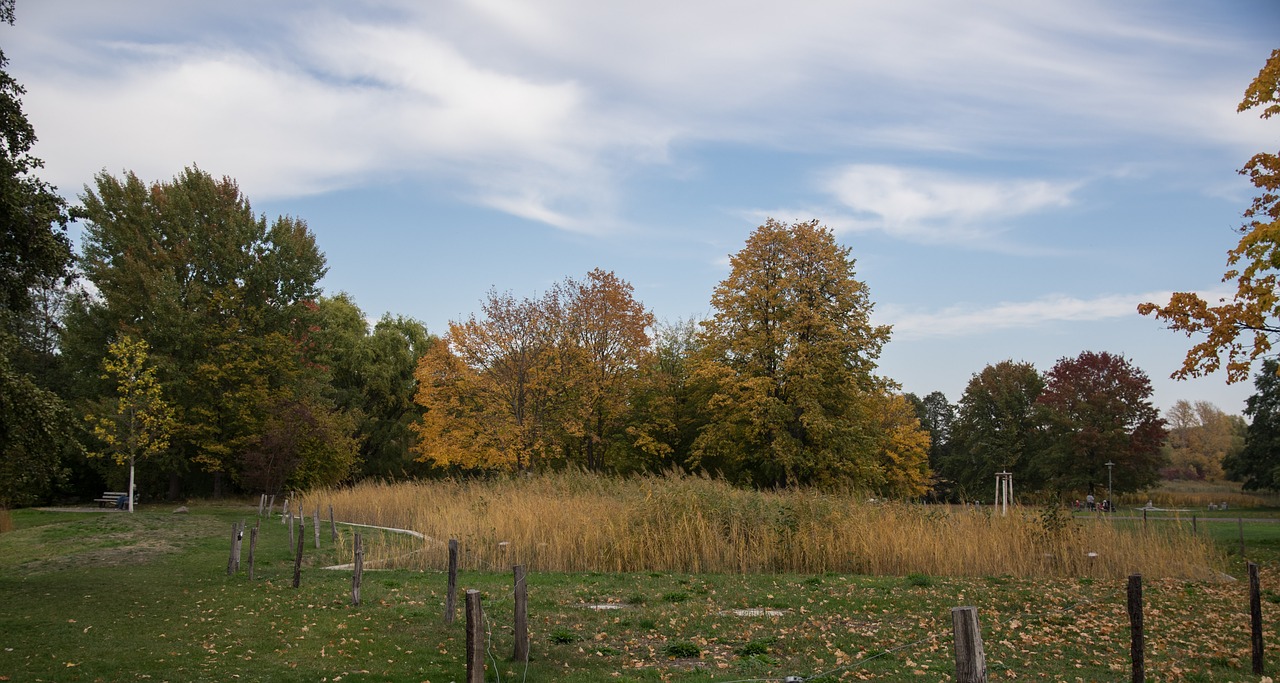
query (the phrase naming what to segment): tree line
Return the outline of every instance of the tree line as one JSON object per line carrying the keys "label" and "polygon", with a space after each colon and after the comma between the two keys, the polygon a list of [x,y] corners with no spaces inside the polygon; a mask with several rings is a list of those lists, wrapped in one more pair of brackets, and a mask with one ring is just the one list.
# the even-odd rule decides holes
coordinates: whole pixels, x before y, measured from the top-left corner
{"label": "tree line", "polygon": [[[1012,471],[1024,490],[1082,491],[1110,476],[1116,491],[1141,489],[1175,465],[1187,476],[1215,477],[1222,466],[1262,488],[1280,485],[1259,462],[1264,436],[1203,455],[1241,432],[1240,425],[1197,405],[1171,414],[1169,429],[1150,402],[1150,381],[1128,359],[1105,352],[1085,352],[1042,373],[1028,364],[1005,360],[976,373],[957,406],[937,392],[918,399],[878,372],[877,362],[892,330],[872,322],[873,302],[850,251],[817,221],[784,223],[770,219],[751,233],[712,295],[707,320],[658,322],[622,277],[599,268],[526,298],[493,289],[474,313],[435,338],[420,321],[387,314],[371,326],[350,295],[321,292],[327,261],[303,219],[257,215],[235,182],[190,166],[165,182],[100,172],[72,207],[36,175],[41,163],[29,153],[36,136],[21,110],[21,85],[8,76],[0,52],[0,223],[0,506],[121,487],[127,462],[148,495],[170,497],[308,488],[366,478],[577,468],[621,473],[679,468],[762,488],[807,485],[854,488],[889,496],[972,499],[989,490],[995,471]],[[1267,425],[1272,404],[1261,398],[1249,408],[1255,425]],[[66,231],[71,220],[84,226],[78,253],[73,253]],[[0,19],[12,24],[13,0],[0,0]]]}

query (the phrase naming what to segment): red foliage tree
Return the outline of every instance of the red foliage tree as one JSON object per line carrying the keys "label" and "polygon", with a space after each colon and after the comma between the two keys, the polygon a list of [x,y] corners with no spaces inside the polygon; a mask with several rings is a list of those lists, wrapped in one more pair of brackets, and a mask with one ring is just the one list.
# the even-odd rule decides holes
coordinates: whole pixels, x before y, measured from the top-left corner
{"label": "red foliage tree", "polygon": [[1040,463],[1047,483],[1058,490],[1106,490],[1108,479],[1107,461],[1114,463],[1111,480],[1114,491],[1136,491],[1155,483],[1164,458],[1161,448],[1166,436],[1164,421],[1150,401],[1152,390],[1148,376],[1122,356],[1085,351],[1075,359],[1061,358],[1046,375],[1046,387],[1037,401],[1044,412],[1047,446]]}

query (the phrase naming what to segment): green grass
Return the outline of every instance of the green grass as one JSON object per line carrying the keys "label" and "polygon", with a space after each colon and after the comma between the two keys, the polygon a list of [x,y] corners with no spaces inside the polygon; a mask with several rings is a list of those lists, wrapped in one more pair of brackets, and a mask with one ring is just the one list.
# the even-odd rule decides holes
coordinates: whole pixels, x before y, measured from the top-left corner
{"label": "green grass", "polygon": [[[292,558],[284,525],[264,520],[256,565],[257,580],[225,574],[232,521],[254,518],[252,509],[194,507],[190,516],[147,510],[134,514],[13,512],[16,530],[0,537],[0,681],[459,681],[465,673],[463,611],[452,625],[443,624],[445,576],[439,571],[366,572],[361,607],[350,606],[350,573],[318,568],[350,559],[336,557],[325,532],[318,554],[307,535],[302,588],[292,589]],[[460,573],[459,586],[481,590],[488,625],[488,680],[709,682],[799,676],[814,680],[946,681],[953,673],[950,608],[960,605],[978,606],[992,680],[1122,680],[1128,677],[1128,633],[1123,582],[1085,578],[1031,581],[1009,576],[972,578],[823,575],[694,575],[675,573],[529,573],[531,662],[511,662],[511,574],[494,571]],[[1146,584],[1149,681],[1250,681],[1245,583],[1162,580]],[[1276,652],[1280,579],[1274,553],[1263,563],[1264,611],[1269,652]],[[1262,553],[1280,545],[1280,524],[1246,523],[1247,547]],[[1201,528],[1228,546],[1235,541],[1236,525],[1221,523]],[[1267,670],[1276,670],[1280,658],[1270,655]],[[588,609],[604,603],[620,609]]]}

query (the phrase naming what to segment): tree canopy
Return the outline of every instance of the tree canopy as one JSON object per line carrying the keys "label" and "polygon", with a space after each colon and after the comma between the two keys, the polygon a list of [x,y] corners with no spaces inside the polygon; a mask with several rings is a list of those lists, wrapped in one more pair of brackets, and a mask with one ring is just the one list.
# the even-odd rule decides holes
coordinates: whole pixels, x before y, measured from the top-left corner
{"label": "tree canopy", "polygon": [[[920,430],[913,412],[886,398],[890,383],[874,374],[877,360],[891,330],[871,323],[872,304],[866,284],[857,279],[849,248],[837,244],[830,230],[813,221],[788,225],[770,219],[751,234],[742,250],[731,257],[731,274],[715,288],[712,299],[713,317],[703,323],[696,374],[713,388],[708,404],[709,421],[694,444],[694,460],[700,466],[725,472],[741,480],[769,486],[835,482],[908,493],[923,489],[928,443],[907,436],[897,429]],[[876,428],[887,419],[895,429]],[[911,473],[899,478],[899,469]]]}
{"label": "tree canopy", "polygon": [[[1075,358],[1063,358],[1047,373],[1045,388],[1036,402],[1045,412],[1044,422],[1048,439],[1040,467],[1045,483],[1059,490],[1092,490],[1106,482],[1110,473],[1114,492],[1140,491],[1157,482],[1164,459],[1161,449],[1165,439],[1164,421],[1150,401],[1151,384],[1145,373],[1122,356],[1104,352],[1086,352]],[[1107,462],[1113,462],[1112,471],[1108,472]]]}

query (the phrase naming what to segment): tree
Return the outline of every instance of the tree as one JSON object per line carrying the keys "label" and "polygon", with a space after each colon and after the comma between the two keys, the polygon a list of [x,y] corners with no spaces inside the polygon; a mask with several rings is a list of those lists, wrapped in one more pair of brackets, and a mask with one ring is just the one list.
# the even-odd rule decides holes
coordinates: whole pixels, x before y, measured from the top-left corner
{"label": "tree", "polygon": [[1254,381],[1256,392],[1246,400],[1245,414],[1252,419],[1247,428],[1244,448],[1236,455],[1226,458],[1224,465],[1227,474],[1232,480],[1242,481],[1244,490],[1263,490],[1280,491],[1280,362],[1275,359],[1266,359]]}
{"label": "tree", "polygon": [[[52,187],[34,175],[44,163],[29,153],[37,137],[21,106],[24,89],[7,71],[8,58],[0,50],[0,355],[0,456],[0,506],[28,503],[47,493],[63,477],[62,456],[81,451],[67,408],[60,397],[42,387],[40,366],[51,362],[52,354],[45,354],[35,336],[39,315],[33,294],[47,283],[67,280],[71,256],[70,244],[66,234],[67,216],[65,203]],[[14,0],[0,0],[0,22],[14,25]]]}
{"label": "tree", "polygon": [[557,293],[563,311],[562,336],[558,345],[557,361],[563,383],[568,390],[568,399],[562,408],[560,426],[569,438],[581,444],[582,464],[588,469],[599,470],[605,467],[605,453],[611,444],[623,441],[631,399],[636,391],[641,369],[650,353],[649,329],[655,324],[655,317],[633,298],[633,287],[612,273],[597,268],[589,272],[584,282],[565,281]]}
{"label": "tree", "polygon": [[1045,380],[1031,363],[1006,360],[986,367],[971,378],[959,402],[950,440],[950,453],[943,463],[941,474],[955,484],[962,498],[980,498],[994,489],[996,472],[1011,472],[1020,489],[1035,490],[1041,484],[1034,463],[1041,449],[1040,423],[1036,404],[1045,387]]}
{"label": "tree", "polygon": [[1166,413],[1168,436],[1164,449],[1168,465],[1161,473],[1165,479],[1191,479],[1215,481],[1224,477],[1223,461],[1243,448],[1246,425],[1241,417],[1228,415],[1209,402],[1200,400],[1194,404],[1180,399]]}
{"label": "tree", "polygon": [[104,377],[116,386],[116,397],[108,402],[104,414],[87,416],[95,437],[106,446],[106,452],[93,454],[113,456],[117,464],[129,463],[128,510],[133,513],[135,489],[135,462],[168,450],[175,423],[173,409],[164,398],[153,367],[148,364],[148,347],[145,341],[123,336],[111,345],[103,362]]}
{"label": "tree", "polygon": [[705,406],[709,397],[706,385],[695,380],[694,373],[695,360],[699,353],[698,324],[692,320],[679,320],[674,322],[658,324],[654,334],[653,353],[648,355],[640,376],[639,386],[633,396],[627,429],[633,448],[629,470],[665,471],[672,468],[693,469],[690,459],[695,439],[706,423]]}
{"label": "tree", "polygon": [[421,358],[415,374],[418,384],[417,402],[424,408],[421,421],[413,425],[419,440],[414,449],[424,462],[468,468],[526,470],[553,456],[554,448],[548,440],[549,404],[554,394],[547,388],[552,378],[551,356],[555,343],[555,319],[559,318],[558,302],[551,293],[542,299],[517,299],[511,294],[491,290],[482,305],[482,319],[473,315],[464,323],[450,322],[448,333]]}
{"label": "tree", "polygon": [[1147,375],[1123,357],[1105,352],[1086,352],[1073,359],[1061,358],[1046,375],[1046,386],[1036,403],[1043,408],[1048,440],[1046,451],[1038,464],[1047,484],[1058,490],[1094,490],[1108,479],[1107,462],[1113,462],[1112,490],[1121,492],[1142,490],[1156,483],[1164,460],[1161,450],[1166,435],[1164,421],[1149,400],[1152,392]]}
{"label": "tree", "polygon": [[873,374],[880,351],[889,336],[889,327],[870,324],[871,303],[866,285],[856,278],[850,250],[837,244],[831,232],[814,221],[787,225],[770,219],[752,233],[743,249],[731,258],[731,274],[715,288],[711,302],[715,315],[703,324],[696,375],[714,388],[707,405],[710,420],[695,443],[693,464],[759,485],[848,484],[874,489],[887,485],[896,474],[884,471],[883,434],[876,429],[889,383]]}
{"label": "tree", "polygon": [[632,297],[632,286],[611,273],[596,269],[582,283],[568,278],[539,298],[521,299],[491,291],[482,306],[483,317],[471,316],[466,323],[450,323],[449,334],[421,358],[417,372],[418,402],[424,409],[421,421],[413,425],[420,442],[414,447],[424,461],[467,468],[523,470],[555,462],[575,462],[592,469],[604,468],[609,447],[629,447],[627,425],[650,344],[647,328],[653,324],[653,316]]}
{"label": "tree", "polygon": [[[176,496],[181,478],[193,467],[212,474],[214,494],[220,495],[225,477],[237,478],[243,452],[260,437],[269,408],[282,400],[299,399],[317,385],[305,358],[304,341],[312,303],[319,295],[318,281],[325,272],[324,258],[303,221],[283,216],[268,224],[265,216],[256,216],[232,178],[217,179],[192,166],[168,182],[145,184],[132,172],[119,179],[104,172],[97,175],[94,188],[86,188],[76,213],[85,220],[81,267],[97,293],[77,304],[68,318],[68,361],[84,368],[104,353],[108,338],[124,334],[147,340],[160,383],[177,410],[171,456],[158,461],[170,477],[170,496]],[[110,389],[83,383],[88,399]]]}
{"label": "tree", "polygon": [[[1270,351],[1273,339],[1280,333],[1280,154],[1264,153],[1254,155],[1239,172],[1248,177],[1260,193],[1244,213],[1245,223],[1240,229],[1242,235],[1236,247],[1229,251],[1223,282],[1235,281],[1236,291],[1230,298],[1211,305],[1195,293],[1175,292],[1165,306],[1145,302],[1137,308],[1142,315],[1154,315],[1171,329],[1184,332],[1189,336],[1203,335],[1203,340],[1192,346],[1174,377],[1183,378],[1211,373],[1225,367],[1228,383],[1247,380],[1253,362]],[[1263,68],[1249,86],[1238,108],[1238,113],[1262,106],[1261,117],[1267,119],[1280,112],[1280,48],[1273,51]]]}

